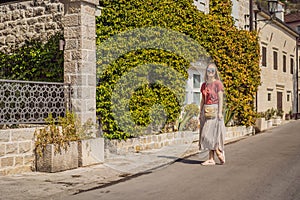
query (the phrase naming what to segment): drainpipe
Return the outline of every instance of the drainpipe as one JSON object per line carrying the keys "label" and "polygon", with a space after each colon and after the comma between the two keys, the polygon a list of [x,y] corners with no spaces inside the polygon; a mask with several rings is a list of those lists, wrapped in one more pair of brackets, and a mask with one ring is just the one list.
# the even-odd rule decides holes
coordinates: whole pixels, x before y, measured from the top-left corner
{"label": "drainpipe", "polygon": [[252,31],[253,31],[253,0],[249,0],[249,30]]}
{"label": "drainpipe", "polygon": [[[253,31],[253,12],[254,14],[253,9],[253,0],[249,0],[249,31]],[[255,97],[255,109],[257,113],[258,110],[258,92],[256,92]],[[255,30],[257,29],[256,22],[255,24]],[[255,14],[255,19],[256,17],[256,12]]]}
{"label": "drainpipe", "polygon": [[296,91],[295,89],[296,93],[296,113],[299,113],[299,60],[298,49],[299,49],[298,45],[299,37],[296,37]]}

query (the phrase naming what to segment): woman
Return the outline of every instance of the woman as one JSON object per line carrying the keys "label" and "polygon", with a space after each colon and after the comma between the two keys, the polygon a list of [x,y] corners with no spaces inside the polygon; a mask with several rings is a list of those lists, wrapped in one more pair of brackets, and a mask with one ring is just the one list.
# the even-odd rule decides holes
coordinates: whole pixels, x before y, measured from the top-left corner
{"label": "woman", "polygon": [[223,85],[219,78],[217,68],[214,63],[209,63],[206,69],[205,76],[205,83],[202,84],[201,89],[202,97],[200,105],[200,135],[199,144],[200,150],[207,149],[209,150],[209,158],[201,165],[215,165],[214,155],[215,153],[220,161],[220,164],[225,164],[225,158],[224,148],[225,126],[222,112],[223,104],[223,94],[224,90]]}

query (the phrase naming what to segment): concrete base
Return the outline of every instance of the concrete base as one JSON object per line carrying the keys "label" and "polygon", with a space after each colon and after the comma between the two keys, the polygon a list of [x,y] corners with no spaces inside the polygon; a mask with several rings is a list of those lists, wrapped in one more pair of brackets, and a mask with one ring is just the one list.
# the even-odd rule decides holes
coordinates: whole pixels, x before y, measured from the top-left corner
{"label": "concrete base", "polygon": [[256,119],[255,128],[257,132],[259,132],[263,131],[267,129],[267,120],[266,122],[265,118],[258,118]]}
{"label": "concrete base", "polygon": [[281,124],[282,123],[282,119],[280,118],[277,118],[273,119],[273,126],[277,126]]}
{"label": "concrete base", "polygon": [[272,128],[273,124],[273,119],[272,121],[271,119],[267,121],[267,126],[268,130],[270,128]]}
{"label": "concrete base", "polygon": [[78,146],[79,155],[78,162],[79,167],[85,166],[102,163],[104,162],[104,138],[93,138],[95,139],[91,139],[83,140],[79,141]]}
{"label": "concrete base", "polygon": [[37,154],[36,165],[36,170],[42,172],[56,172],[77,168],[78,166],[78,142],[70,142],[70,146],[65,150],[64,149],[59,153],[55,153],[55,147],[52,143],[47,145],[43,155],[41,157]]}

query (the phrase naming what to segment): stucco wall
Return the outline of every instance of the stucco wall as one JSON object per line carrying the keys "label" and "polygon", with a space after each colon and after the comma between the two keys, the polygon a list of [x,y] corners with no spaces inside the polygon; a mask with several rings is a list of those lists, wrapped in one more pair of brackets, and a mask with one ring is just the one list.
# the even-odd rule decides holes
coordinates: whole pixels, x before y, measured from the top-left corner
{"label": "stucco wall", "polygon": [[[277,92],[282,92],[282,107],[284,112],[288,113],[292,108],[294,100],[294,88],[296,69],[296,37],[291,34],[275,24],[276,23],[265,24],[265,22],[258,22],[258,28],[260,40],[260,44],[261,48],[264,47],[267,49],[267,62],[266,66],[262,66],[262,63],[260,63],[261,69],[261,85],[258,90],[258,104],[257,108],[259,112],[267,110],[269,108],[277,108]],[[276,50],[277,54],[278,70],[274,69],[273,52]],[[287,56],[286,57],[286,72],[283,71],[283,55]],[[291,74],[291,57],[294,61],[294,74]],[[271,94],[271,99],[272,100],[268,101],[268,94]]]}

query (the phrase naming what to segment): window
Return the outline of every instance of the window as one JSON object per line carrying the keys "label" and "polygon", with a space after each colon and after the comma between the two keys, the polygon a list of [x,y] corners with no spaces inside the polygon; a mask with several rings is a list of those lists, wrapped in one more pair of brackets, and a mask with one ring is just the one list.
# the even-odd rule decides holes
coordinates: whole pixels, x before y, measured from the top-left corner
{"label": "window", "polygon": [[300,32],[300,26],[297,26],[296,30],[299,34]]}
{"label": "window", "polygon": [[193,95],[193,103],[197,104],[195,105],[200,105],[200,92],[194,92]]}
{"label": "window", "polygon": [[283,72],[286,72],[286,55],[283,55]]}
{"label": "window", "polygon": [[278,53],[275,51],[273,51],[273,66],[274,70],[277,70],[278,68]]}
{"label": "window", "polygon": [[271,101],[271,93],[268,93],[267,99],[269,100],[267,101]]}
{"label": "window", "polygon": [[290,73],[293,74],[294,72],[294,60],[292,57],[290,60]]}
{"label": "window", "polygon": [[287,94],[287,102],[291,101],[290,100],[290,94]]}
{"label": "window", "polygon": [[267,51],[266,47],[262,47],[262,66],[266,67],[267,65]]}
{"label": "window", "polygon": [[208,13],[209,9],[209,4],[207,0],[194,0],[194,4],[197,8],[199,11],[206,13]]}
{"label": "window", "polygon": [[200,88],[200,84],[201,80],[200,79],[200,75],[198,74],[193,74],[193,88]]}

